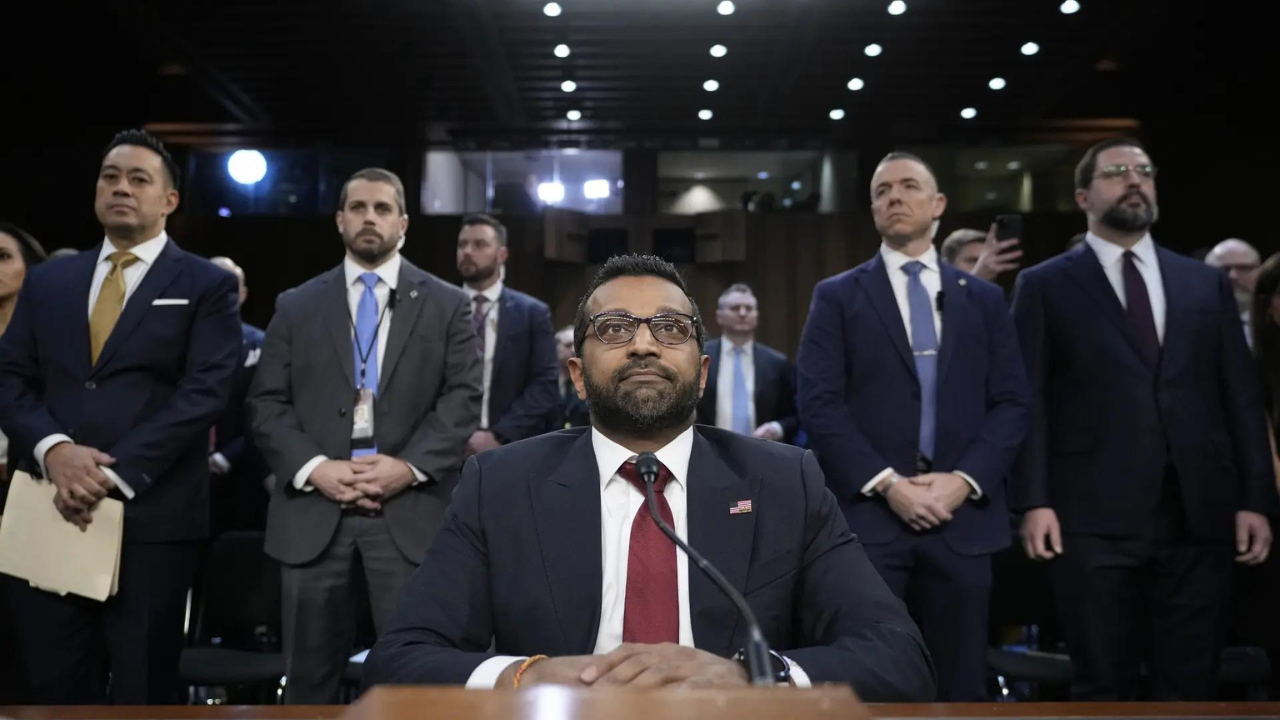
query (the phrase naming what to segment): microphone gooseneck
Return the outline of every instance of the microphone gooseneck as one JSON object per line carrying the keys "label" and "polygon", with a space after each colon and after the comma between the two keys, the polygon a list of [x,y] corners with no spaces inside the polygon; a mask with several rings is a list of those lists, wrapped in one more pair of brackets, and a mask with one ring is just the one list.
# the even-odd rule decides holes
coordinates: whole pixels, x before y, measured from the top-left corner
{"label": "microphone gooseneck", "polygon": [[647,505],[651,516],[657,525],[697,566],[736,606],[748,625],[747,661],[752,684],[758,686],[772,686],[776,683],[772,675],[769,647],[753,611],[745,599],[710,562],[677,536],[674,530],[662,520],[657,509],[654,485],[659,473],[660,463],[653,453],[648,452],[638,455],[636,462],[637,470],[646,487]]}

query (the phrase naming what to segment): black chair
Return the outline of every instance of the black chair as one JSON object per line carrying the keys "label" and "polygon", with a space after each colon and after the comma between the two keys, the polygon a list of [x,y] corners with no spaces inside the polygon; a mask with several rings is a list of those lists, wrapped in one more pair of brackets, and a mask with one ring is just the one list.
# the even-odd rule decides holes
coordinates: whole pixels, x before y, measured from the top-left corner
{"label": "black chair", "polygon": [[[990,606],[990,626],[993,640],[987,652],[988,670],[996,684],[996,700],[1034,700],[1067,699],[1072,675],[1071,661],[1061,645],[1054,601],[1046,565],[1028,559],[1015,536],[1015,543],[1011,547],[993,556],[993,577]],[[1007,628],[1019,628],[1019,639],[1011,643],[1000,637]]]}
{"label": "black chair", "polygon": [[182,653],[179,670],[182,683],[191,688],[220,687],[252,690],[257,704],[277,703],[280,683],[285,673],[285,662],[280,647],[281,590],[279,565],[264,553],[264,532],[229,532],[215,539],[207,556],[197,587],[189,645]]}

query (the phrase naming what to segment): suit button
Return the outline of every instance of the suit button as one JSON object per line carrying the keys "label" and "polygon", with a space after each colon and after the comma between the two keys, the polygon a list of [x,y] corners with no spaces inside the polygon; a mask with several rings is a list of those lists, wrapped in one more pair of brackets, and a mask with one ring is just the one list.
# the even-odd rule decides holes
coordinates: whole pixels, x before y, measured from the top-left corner
{"label": "suit button", "polygon": [[85,388],[89,390],[93,390],[96,389],[96,383],[92,381],[89,381],[85,383]]}
{"label": "suit button", "polygon": [[347,412],[345,408],[339,408],[338,413],[339,417],[345,417]]}

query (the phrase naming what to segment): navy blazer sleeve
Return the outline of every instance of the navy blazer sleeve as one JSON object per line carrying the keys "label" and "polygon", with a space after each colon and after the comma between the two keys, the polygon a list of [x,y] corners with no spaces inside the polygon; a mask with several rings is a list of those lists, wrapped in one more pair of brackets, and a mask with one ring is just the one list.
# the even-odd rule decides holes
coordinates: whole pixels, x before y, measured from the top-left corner
{"label": "navy blazer sleeve", "polygon": [[41,397],[40,361],[35,334],[35,302],[32,297],[36,283],[33,278],[36,269],[20,291],[9,326],[0,337],[0,427],[9,437],[11,444],[9,465],[16,468],[24,458],[28,458],[36,444],[49,435],[66,434],[66,429],[55,419]]}
{"label": "navy blazer sleeve", "polygon": [[801,421],[808,433],[809,445],[822,458],[840,458],[840,473],[827,478],[844,502],[856,498],[864,485],[890,465],[871,445],[848,410],[845,397],[847,345],[837,282],[823,281],[815,289],[808,318],[804,328],[797,360],[798,402]]}
{"label": "navy blazer sleeve", "polygon": [[530,348],[527,360],[530,369],[527,383],[521,393],[491,429],[505,444],[541,434],[547,430],[547,418],[553,416],[560,401],[558,383],[559,373],[554,332],[549,307],[541,302],[530,302],[527,306],[527,316],[529,320]]}
{"label": "navy blazer sleeve", "polygon": [[1039,278],[1034,270],[1024,270],[1017,276],[1012,303],[1012,315],[1030,388],[1030,416],[1026,434],[1013,471],[1010,496],[1010,509],[1021,512],[1049,505],[1047,454],[1048,433],[1045,408],[1047,347],[1043,302]]}
{"label": "navy blazer sleeve", "polygon": [[983,489],[984,493],[1000,493],[1026,432],[1029,414],[1030,390],[1018,343],[1016,329],[1007,309],[1002,289],[975,281],[970,283],[975,297],[980,297],[983,319],[989,340],[989,360],[986,381],[986,411],[980,434],[963,454],[956,468],[974,478]]}
{"label": "navy blazer sleeve", "polygon": [[197,301],[195,318],[188,332],[186,373],[166,403],[146,420],[130,430],[111,448],[105,450],[117,460],[112,468],[139,495],[162,477],[175,460],[198,438],[206,435],[226,406],[242,345],[242,338],[238,307],[238,285],[234,275],[220,270],[210,271],[216,279],[207,284]]}

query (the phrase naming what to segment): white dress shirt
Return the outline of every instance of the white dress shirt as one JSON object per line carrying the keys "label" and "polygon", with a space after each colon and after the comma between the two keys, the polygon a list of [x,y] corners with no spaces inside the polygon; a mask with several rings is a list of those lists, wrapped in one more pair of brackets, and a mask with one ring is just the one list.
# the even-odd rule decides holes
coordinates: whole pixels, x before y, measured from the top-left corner
{"label": "white dress shirt", "polygon": [[[721,351],[717,379],[716,415],[715,419],[716,427],[733,431],[734,370],[735,362],[734,353],[738,347],[727,337],[720,337]],[[758,426],[755,394],[754,341],[748,341],[741,346],[743,353],[741,361],[748,395],[748,411],[749,425],[754,431]],[[780,423],[773,421],[768,424],[774,427],[779,436],[783,432]]]}
{"label": "white dress shirt", "polygon": [[1252,352],[1254,344],[1252,322],[1252,315],[1251,310],[1244,310],[1240,315],[1243,330],[1247,345]]}
{"label": "white dress shirt", "polygon": [[[383,364],[394,310],[386,307],[391,295],[396,289],[403,260],[397,251],[377,268],[371,271],[360,266],[348,256],[344,259],[343,268],[347,290],[350,323],[354,323],[360,301],[367,286],[359,277],[366,272],[374,272],[379,279],[374,288],[381,320],[376,333],[377,344],[376,357],[379,379],[381,384]],[[308,480],[316,467],[330,458],[319,454],[307,462],[293,477],[294,488],[309,491],[315,489]],[[415,484],[426,480],[426,475],[409,463],[415,477]],[[360,368],[354,365],[354,348],[353,344],[353,372],[358,383]],[[354,325],[349,329],[354,338]]]}
{"label": "white dress shirt", "polygon": [[[617,444],[592,427],[592,443],[598,467],[601,497],[602,588],[600,622],[593,654],[602,655],[616,650],[623,642],[625,595],[631,531],[635,516],[646,503],[645,494],[617,473],[624,463],[637,457],[637,453]],[[682,540],[688,540],[687,485],[688,471],[695,430],[691,427],[654,454],[673,476],[663,491],[673,515],[673,529]],[[685,552],[676,549],[679,615],[679,645],[696,647],[692,631],[688,581],[689,563]],[[527,658],[509,656],[498,656],[481,663],[469,678],[466,687],[470,689],[491,689],[507,666]],[[796,663],[788,660],[793,678],[799,687],[810,686],[809,678]]]}
{"label": "white dress shirt", "polygon": [[[918,261],[925,267],[920,274],[921,282],[930,299],[936,336],[940,348],[942,340],[942,316],[937,300],[942,284],[937,249],[932,245],[919,257],[911,257],[891,247],[888,243],[882,242],[880,252],[905,328],[909,346],[914,347],[908,291],[909,275],[901,269],[909,262]],[[874,495],[876,486],[895,473],[894,468],[885,468],[862,487],[862,493],[867,496]],[[962,471],[952,471],[963,479],[973,488],[969,498],[978,499],[982,496],[981,487],[975,479]]]}
{"label": "white dress shirt", "polygon": [[485,345],[483,361],[483,393],[480,425],[480,429],[490,429],[489,409],[491,393],[491,383],[494,357],[496,348],[499,316],[499,301],[505,283],[500,279],[484,291],[478,291],[464,283],[463,288],[471,302],[470,313],[474,313],[475,307],[474,298],[478,295],[482,295],[490,300],[485,321]]}
{"label": "white dress shirt", "polygon": [[[126,286],[123,310],[149,270],[154,264],[168,242],[168,234],[163,231],[158,236],[139,244],[128,250],[139,259],[122,271]],[[87,313],[90,318],[106,277],[111,268],[110,255],[119,250],[109,239],[105,237],[91,283],[88,299]],[[66,434],[55,434],[42,439],[32,451],[44,475],[49,476],[44,463],[47,453],[53,446],[63,442],[75,442]],[[136,493],[111,468],[100,466],[101,470],[106,474],[128,499],[133,499]]]}
{"label": "white dress shirt", "polygon": [[[1135,264],[1145,283],[1159,342],[1163,346],[1166,324],[1167,306],[1162,277],[1154,242],[1148,233],[1132,247],[1135,258]],[[1086,242],[1096,255],[1108,280],[1113,288],[1122,306],[1127,309],[1127,299],[1125,291],[1123,271],[1125,248],[1101,238],[1089,231],[1086,235]]]}

